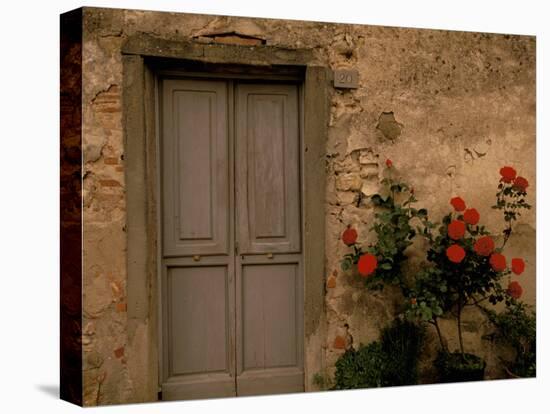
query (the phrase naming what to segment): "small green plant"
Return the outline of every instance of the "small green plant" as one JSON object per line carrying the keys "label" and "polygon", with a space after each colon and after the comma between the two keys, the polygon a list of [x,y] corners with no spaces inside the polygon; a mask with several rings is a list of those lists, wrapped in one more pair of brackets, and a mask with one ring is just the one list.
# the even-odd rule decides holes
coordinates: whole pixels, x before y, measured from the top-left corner
{"label": "small green plant", "polygon": [[346,350],[336,363],[335,384],[333,388],[335,390],[351,389],[381,387],[383,385],[382,374],[385,369],[386,359],[379,342],[373,342],[367,345],[360,345],[357,351],[353,348]]}
{"label": "small green plant", "polygon": [[335,385],[332,389],[348,389],[406,385],[416,384],[418,379],[418,371],[417,367],[424,334],[423,329],[410,321],[395,320],[392,325],[383,329],[380,341],[373,342],[367,345],[360,345],[359,350],[350,349],[345,352],[336,363]]}
{"label": "small green plant", "polygon": [[326,376],[320,373],[315,373],[312,380],[313,384],[316,386],[321,390],[326,390],[330,388],[331,386],[332,381]]}
{"label": "small green plant", "polygon": [[529,306],[519,301],[512,300],[503,312],[497,313],[493,310],[485,309],[488,314],[490,319],[498,329],[496,339],[499,342],[509,344],[515,349],[515,360],[510,364],[505,365],[506,369],[512,376],[523,377],[532,377],[536,376],[536,315],[534,310]]}

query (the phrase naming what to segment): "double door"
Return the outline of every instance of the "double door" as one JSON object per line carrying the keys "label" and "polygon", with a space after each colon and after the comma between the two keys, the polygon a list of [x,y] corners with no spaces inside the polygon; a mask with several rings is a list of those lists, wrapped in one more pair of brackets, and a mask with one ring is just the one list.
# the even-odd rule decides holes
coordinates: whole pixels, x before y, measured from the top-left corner
{"label": "double door", "polygon": [[161,386],[163,399],[178,399],[293,392],[303,391],[303,289],[300,184],[300,125],[298,84],[205,79],[160,79],[161,264],[162,348]]}

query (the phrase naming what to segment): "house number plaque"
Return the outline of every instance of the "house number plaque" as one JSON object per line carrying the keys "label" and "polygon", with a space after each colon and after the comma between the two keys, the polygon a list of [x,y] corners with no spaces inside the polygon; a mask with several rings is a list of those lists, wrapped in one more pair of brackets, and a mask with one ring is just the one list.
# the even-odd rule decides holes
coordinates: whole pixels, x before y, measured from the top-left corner
{"label": "house number plaque", "polygon": [[334,70],[334,88],[341,88],[354,89],[358,88],[358,81],[359,75],[357,70],[351,69],[344,69],[340,70]]}

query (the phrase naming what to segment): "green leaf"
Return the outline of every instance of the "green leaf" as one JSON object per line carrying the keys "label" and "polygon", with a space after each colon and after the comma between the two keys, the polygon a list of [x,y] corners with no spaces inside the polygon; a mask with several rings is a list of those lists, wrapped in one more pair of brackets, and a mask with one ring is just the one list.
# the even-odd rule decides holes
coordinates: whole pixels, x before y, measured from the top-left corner
{"label": "green leaf", "polygon": [[421,311],[422,319],[426,321],[428,320],[431,320],[433,315],[432,316],[432,311],[431,309],[426,307],[427,308],[421,308],[420,313]]}
{"label": "green leaf", "polygon": [[384,263],[380,265],[380,268],[386,270],[390,270],[392,269],[392,265],[389,263]]}
{"label": "green leaf", "polygon": [[346,258],[346,259],[341,262],[341,269],[344,271],[346,271],[350,269],[352,264],[350,260]]}
{"label": "green leaf", "polygon": [[417,211],[417,216],[422,218],[427,216],[428,214],[428,213],[427,209],[423,208],[422,208]]}

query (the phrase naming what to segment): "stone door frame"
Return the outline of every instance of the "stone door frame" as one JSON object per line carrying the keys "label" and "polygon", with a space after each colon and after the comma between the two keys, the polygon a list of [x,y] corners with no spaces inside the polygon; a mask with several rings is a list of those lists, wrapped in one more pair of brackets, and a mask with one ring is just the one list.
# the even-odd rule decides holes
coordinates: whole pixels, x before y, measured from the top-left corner
{"label": "stone door frame", "polygon": [[[136,347],[146,353],[130,359],[129,364],[147,364],[148,383],[159,385],[161,350],[159,343],[162,334],[159,324],[159,303],[160,295],[158,255],[159,243],[159,187],[157,166],[158,142],[156,111],[156,78],[159,68],[165,69],[175,63],[179,66],[190,66],[195,71],[225,71],[244,66],[252,76],[274,78],[302,75],[302,118],[303,124],[301,150],[303,205],[302,209],[304,277],[304,355],[305,391],[311,390],[311,377],[323,369],[325,274],[325,197],[326,144],[329,112],[329,69],[316,62],[310,49],[290,49],[267,45],[248,46],[167,40],[140,33],[129,38],[122,48],[123,74],[123,122],[126,201],[128,336],[134,336],[138,326],[147,326],[145,334],[149,346]],[[308,340],[314,336],[322,340]]]}

